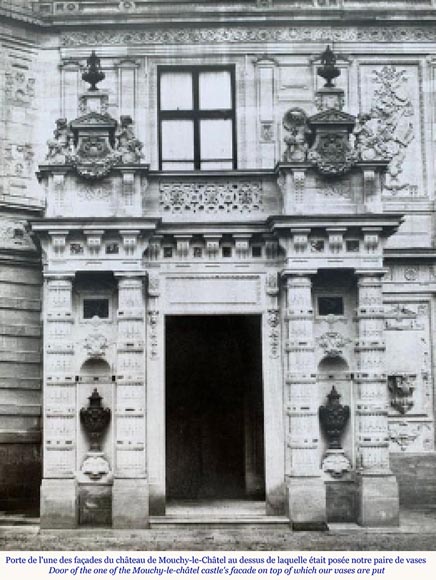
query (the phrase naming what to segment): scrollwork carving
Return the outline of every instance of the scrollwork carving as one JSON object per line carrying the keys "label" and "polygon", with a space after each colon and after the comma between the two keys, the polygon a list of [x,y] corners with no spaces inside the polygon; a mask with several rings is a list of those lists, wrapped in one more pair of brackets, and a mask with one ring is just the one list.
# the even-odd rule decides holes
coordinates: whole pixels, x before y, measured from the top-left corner
{"label": "scrollwork carving", "polygon": [[385,185],[385,189],[392,193],[396,193],[406,188],[410,185],[404,182],[402,174],[404,161],[408,147],[414,137],[414,130],[411,118],[413,114],[413,105],[407,91],[408,76],[406,70],[398,70],[395,66],[387,65],[382,67],[380,71],[373,71],[375,87],[370,113],[359,115],[354,132],[356,150],[363,161],[382,159],[389,161]]}
{"label": "scrollwork carving", "polygon": [[343,355],[344,348],[352,342],[337,331],[329,330],[319,337],[317,341],[319,346],[324,350],[324,354],[329,357],[335,358]]}

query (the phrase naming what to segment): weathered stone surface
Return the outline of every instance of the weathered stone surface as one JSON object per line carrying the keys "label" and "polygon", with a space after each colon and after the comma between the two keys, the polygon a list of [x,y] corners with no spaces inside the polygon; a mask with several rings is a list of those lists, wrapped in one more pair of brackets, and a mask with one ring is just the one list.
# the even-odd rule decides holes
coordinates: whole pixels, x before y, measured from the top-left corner
{"label": "weathered stone surface", "polygon": [[141,529],[149,527],[148,498],[149,497],[148,484],[146,480],[136,479],[115,479],[112,492],[112,527],[119,529]]}
{"label": "weathered stone surface", "polygon": [[358,513],[357,520],[360,525],[371,527],[381,527],[398,526],[399,522],[399,507],[398,486],[395,476],[359,475],[357,479],[358,491],[357,493],[358,503],[357,509]]}

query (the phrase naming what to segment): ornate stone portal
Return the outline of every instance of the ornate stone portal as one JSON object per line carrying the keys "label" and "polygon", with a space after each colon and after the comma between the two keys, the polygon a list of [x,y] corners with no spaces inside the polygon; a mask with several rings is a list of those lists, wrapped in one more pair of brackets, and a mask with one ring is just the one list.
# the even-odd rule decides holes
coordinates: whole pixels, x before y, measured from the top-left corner
{"label": "ornate stone portal", "polygon": [[[47,191],[46,218],[33,224],[47,258],[46,275],[45,415],[44,472],[41,521],[42,527],[72,527],[93,517],[90,510],[78,513],[78,500],[85,506],[102,483],[100,522],[120,528],[148,527],[150,514],[164,515],[166,502],[165,423],[165,359],[175,355],[164,351],[167,315],[256,315],[262,322],[263,441],[265,460],[261,476],[253,471],[254,454],[244,467],[265,484],[266,514],[287,514],[294,529],[327,529],[326,471],[342,486],[341,475],[346,472],[357,486],[355,518],[364,525],[392,525],[398,521],[398,491],[389,467],[388,396],[386,385],[382,295],[383,245],[401,222],[398,215],[381,211],[381,178],[389,159],[366,159],[351,137],[356,119],[343,111],[344,91],[331,85],[336,73],[331,50],[323,54],[321,71],[329,82],[315,95],[319,113],[309,118],[302,109],[292,108],[284,117],[286,151],[274,174],[230,172],[212,176],[186,173],[178,176],[152,173],[142,161],[142,143],[134,136],[132,116],[122,115],[120,124],[107,113],[107,94],[95,86],[103,79],[95,54],[84,77],[93,86],[80,97],[82,116],[70,122],[60,118],[39,175]],[[355,417],[354,428],[341,443],[328,426],[325,439],[317,411],[325,399],[320,389],[319,358],[346,360],[356,371],[349,389],[356,401],[352,407],[331,404],[321,418],[333,415],[345,425],[347,410]],[[112,418],[100,448],[88,450],[84,427],[77,422],[81,400],[86,399],[94,382]],[[325,188],[333,192],[308,215],[309,196]],[[253,417],[244,424],[246,439],[254,450]],[[336,180],[348,191],[338,207]],[[335,324],[347,324],[356,313],[356,327],[338,331]],[[77,482],[81,487],[87,477],[86,496],[77,498]],[[98,393],[89,397],[99,415]],[[326,273],[338,283],[320,284]],[[350,291],[338,290],[346,277]],[[345,381],[338,370],[331,380]],[[347,300],[355,300],[355,314]],[[329,398],[338,399],[334,389]]]}

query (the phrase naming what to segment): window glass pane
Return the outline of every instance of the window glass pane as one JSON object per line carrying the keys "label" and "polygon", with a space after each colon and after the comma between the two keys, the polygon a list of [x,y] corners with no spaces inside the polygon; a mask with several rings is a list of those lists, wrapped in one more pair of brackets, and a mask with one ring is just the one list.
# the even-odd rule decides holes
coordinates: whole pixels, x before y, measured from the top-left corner
{"label": "window glass pane", "polygon": [[201,161],[200,165],[200,169],[205,170],[229,170],[233,169],[233,162],[231,161]]}
{"label": "window glass pane", "polygon": [[102,318],[109,318],[109,299],[83,299],[83,319],[91,319],[95,316]]}
{"label": "window glass pane", "polygon": [[161,74],[160,80],[161,110],[192,110],[193,106],[192,75],[190,72],[165,72]]}
{"label": "window glass pane", "polygon": [[333,315],[342,316],[344,313],[343,297],[333,296],[329,297],[318,297],[318,314],[321,316]]}
{"label": "window glass pane", "polygon": [[231,76],[229,71],[208,71],[199,73],[199,105],[200,109],[232,109],[231,88]]}
{"label": "window glass pane", "polygon": [[214,120],[201,120],[200,125],[201,161],[213,160],[231,160],[233,156],[232,135],[232,120],[212,119]]}
{"label": "window glass pane", "polygon": [[187,162],[167,162],[163,161],[162,164],[162,170],[167,171],[185,171],[194,170],[194,163],[193,161]]}
{"label": "window glass pane", "polygon": [[189,120],[165,120],[161,122],[162,136],[162,161],[193,161],[194,157],[193,134],[193,122]]}

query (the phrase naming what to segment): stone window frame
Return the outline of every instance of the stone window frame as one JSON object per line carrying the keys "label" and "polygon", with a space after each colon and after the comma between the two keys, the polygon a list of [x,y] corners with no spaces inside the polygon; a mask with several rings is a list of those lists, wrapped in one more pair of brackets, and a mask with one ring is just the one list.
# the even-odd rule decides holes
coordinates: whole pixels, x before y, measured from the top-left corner
{"label": "stone window frame", "polygon": [[[194,124],[194,150],[193,169],[177,170],[178,171],[207,171],[208,169],[201,169],[200,134],[200,121],[210,119],[230,119],[232,122],[232,159],[230,160],[232,164],[232,168],[227,170],[236,170],[238,165],[237,156],[237,130],[236,107],[236,80],[235,65],[230,64],[228,65],[162,65],[157,67],[157,108],[159,163],[159,170],[164,172],[163,165],[165,161],[162,157],[162,120],[192,120]],[[188,72],[192,74],[193,84],[193,109],[184,111],[175,110],[165,111],[161,111],[161,75],[166,72]],[[231,109],[221,109],[201,110],[199,107],[199,72],[213,72],[215,71],[227,71],[230,73],[231,85]],[[175,164],[178,160],[170,160]],[[211,168],[210,171],[216,171]]]}
{"label": "stone window frame", "polygon": [[88,324],[93,322],[95,317],[91,318],[84,318],[84,304],[85,300],[93,299],[94,300],[108,300],[108,317],[104,318],[98,317],[99,322],[106,323],[112,323],[113,321],[114,308],[113,305],[112,294],[108,292],[103,292],[81,291],[79,297],[80,319],[80,323]]}

